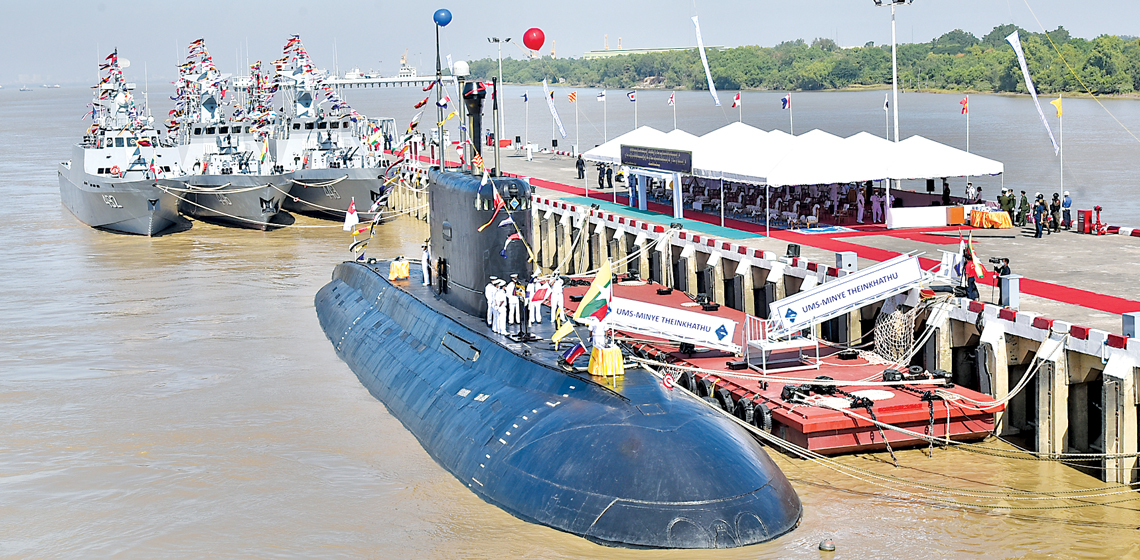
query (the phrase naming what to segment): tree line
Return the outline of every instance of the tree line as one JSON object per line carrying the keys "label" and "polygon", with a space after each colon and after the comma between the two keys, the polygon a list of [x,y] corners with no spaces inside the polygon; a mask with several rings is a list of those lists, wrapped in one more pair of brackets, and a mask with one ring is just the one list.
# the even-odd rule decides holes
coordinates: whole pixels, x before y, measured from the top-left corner
{"label": "tree line", "polygon": [[[1005,38],[1015,30],[1019,31],[1033,80],[1041,93],[1085,92],[1085,86],[1095,94],[1122,94],[1140,91],[1140,38],[1103,35],[1091,40],[1072,37],[1062,26],[1046,33],[1030,33],[1013,25],[1001,25],[981,38],[957,28],[929,42],[898,45],[899,86],[904,89],[945,90],[988,92],[1027,92],[1016,56]],[[820,38],[809,44],[802,40],[788,41],[773,47],[746,46],[707,51],[712,79],[719,90],[821,90],[891,85],[891,45],[879,46],[869,43],[861,47],[841,48],[832,39]],[[708,89],[697,49],[626,55],[595,59],[503,59],[503,78],[505,83],[538,83],[544,79],[563,85],[624,89],[648,85],[673,89]],[[483,59],[469,63],[473,78],[489,80],[498,71],[497,59]]]}

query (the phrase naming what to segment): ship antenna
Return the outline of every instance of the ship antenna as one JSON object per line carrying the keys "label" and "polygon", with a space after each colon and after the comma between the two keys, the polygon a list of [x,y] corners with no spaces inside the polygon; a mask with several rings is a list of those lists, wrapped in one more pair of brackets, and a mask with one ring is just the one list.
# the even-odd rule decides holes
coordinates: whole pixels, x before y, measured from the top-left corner
{"label": "ship antenna", "polygon": [[146,109],[146,115],[148,118],[148,122],[151,115],[151,109],[149,105],[149,83],[148,76],[147,63],[148,62],[144,61],[144,102]]}

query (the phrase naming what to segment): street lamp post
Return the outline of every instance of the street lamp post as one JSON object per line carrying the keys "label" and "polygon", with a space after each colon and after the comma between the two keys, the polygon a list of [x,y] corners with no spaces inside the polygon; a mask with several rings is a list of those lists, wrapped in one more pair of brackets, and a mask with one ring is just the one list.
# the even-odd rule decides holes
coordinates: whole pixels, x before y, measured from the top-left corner
{"label": "street lamp post", "polygon": [[[909,4],[914,0],[873,0],[876,6],[883,6],[885,1],[889,4],[891,9],[892,41],[892,96],[894,124],[894,142],[899,143],[898,100],[897,46],[896,22],[895,17],[895,6],[901,4]],[[890,198],[890,191],[892,179],[887,178],[887,186],[883,202],[884,208],[884,219],[886,222],[890,212],[891,207]]]}
{"label": "street lamp post", "polygon": [[444,112],[444,108],[440,102],[443,95],[442,73],[439,43],[439,29],[448,25],[452,19],[452,15],[448,9],[439,9],[433,15],[433,20],[436,24],[435,28],[436,32],[436,87],[438,122],[437,128],[438,144],[438,153],[440,157],[440,171],[446,169],[446,158],[444,152],[444,134],[443,130]]}
{"label": "street lamp post", "polygon": [[[502,58],[501,49],[502,43],[507,43],[511,42],[511,38],[501,39],[497,37],[492,37],[487,40],[497,45],[498,49],[498,82],[500,89],[503,85],[502,66]],[[499,134],[506,134],[505,127],[505,103],[501,100],[497,99],[498,103],[499,117]],[[495,140],[497,144],[501,139],[496,135]]]}
{"label": "street lamp post", "polygon": [[895,142],[899,142],[898,105],[898,97],[897,50],[895,6],[901,4],[909,4],[914,0],[873,0],[876,6],[883,6],[885,2],[890,5],[891,11],[892,37],[892,96],[894,124],[894,138]]}

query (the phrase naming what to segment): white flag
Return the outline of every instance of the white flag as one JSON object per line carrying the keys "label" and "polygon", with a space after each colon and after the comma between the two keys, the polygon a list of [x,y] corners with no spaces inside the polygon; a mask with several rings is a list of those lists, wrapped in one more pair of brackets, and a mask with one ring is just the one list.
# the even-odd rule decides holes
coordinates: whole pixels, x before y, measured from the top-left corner
{"label": "white flag", "polygon": [[1042,121],[1046,128],[1055,151],[1055,155],[1059,153],[1059,147],[1053,134],[1051,128],[1038,100],[1037,92],[1030,76],[1018,32],[1016,30],[1006,38],[1013,48],[1017,56],[1028,89],[1035,103],[1038,112]]}
{"label": "white flag", "polygon": [[564,128],[555,106],[551,91],[548,86],[546,79],[543,79],[543,87],[548,106],[557,126],[559,132],[562,138],[566,138],[567,134]]}
{"label": "white flag", "polygon": [[714,100],[715,106],[721,106],[709,67],[704,47],[697,16],[691,17],[696,30],[696,36],[698,48],[705,72],[710,92]]}

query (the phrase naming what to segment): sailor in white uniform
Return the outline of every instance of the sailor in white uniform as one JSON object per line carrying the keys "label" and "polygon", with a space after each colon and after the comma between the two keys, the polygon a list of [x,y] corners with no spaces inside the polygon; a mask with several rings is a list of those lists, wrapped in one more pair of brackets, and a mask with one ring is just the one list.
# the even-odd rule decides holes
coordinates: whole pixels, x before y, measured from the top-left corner
{"label": "sailor in white uniform", "polygon": [[495,283],[498,277],[491,276],[488,283],[485,288],[484,293],[487,304],[487,315],[486,320],[488,326],[493,326],[493,295],[496,288]]}
{"label": "sailor in white uniform", "polygon": [[506,286],[508,302],[508,311],[507,324],[521,324],[520,313],[520,300],[518,287],[518,274],[512,274],[511,279]]}
{"label": "sailor in white uniform", "polygon": [[527,307],[528,320],[529,324],[535,324],[536,322],[540,322],[540,307],[533,302],[534,296],[538,289],[538,283],[536,278],[532,277],[525,290],[525,304]]}
{"label": "sailor in white uniform", "polygon": [[592,348],[603,349],[608,348],[607,335],[607,326],[605,322],[595,320],[590,322],[589,326],[592,342]]}
{"label": "sailor in white uniform", "polygon": [[431,284],[430,277],[431,263],[431,254],[429,245],[425,243],[422,247],[421,266],[423,281],[423,286],[427,286]]}
{"label": "sailor in white uniform", "polygon": [[864,223],[865,204],[865,192],[863,187],[860,187],[857,192],[856,200],[857,210],[857,223],[862,224]]}
{"label": "sailor in white uniform", "polygon": [[551,310],[551,321],[560,325],[562,315],[564,311],[564,302],[563,291],[564,283],[556,270],[554,279],[550,289],[549,303]]}
{"label": "sailor in white uniform", "polygon": [[494,308],[493,325],[493,331],[498,334],[507,334],[506,323],[507,301],[507,292],[505,288],[506,283],[502,280],[496,280],[496,287],[492,297],[492,303]]}
{"label": "sailor in white uniform", "polygon": [[870,198],[872,205],[872,219],[873,223],[879,223],[881,218],[882,210],[881,204],[883,200],[883,196],[876,192]]}

